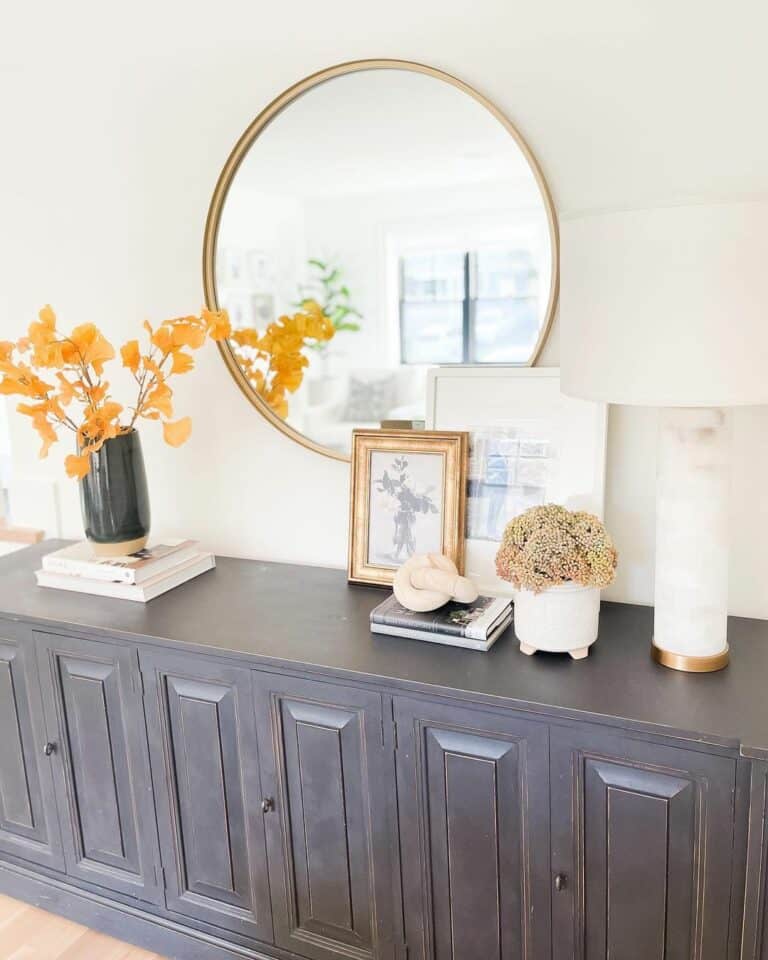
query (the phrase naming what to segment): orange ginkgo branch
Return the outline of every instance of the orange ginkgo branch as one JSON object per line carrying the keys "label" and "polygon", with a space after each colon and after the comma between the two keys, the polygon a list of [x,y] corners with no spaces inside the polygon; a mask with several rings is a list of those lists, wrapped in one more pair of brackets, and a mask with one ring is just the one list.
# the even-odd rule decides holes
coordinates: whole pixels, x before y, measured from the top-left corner
{"label": "orange ginkgo branch", "polygon": [[263,335],[251,327],[232,331],[233,352],[244,374],[257,394],[283,419],[288,415],[288,393],[294,393],[301,384],[310,359],[303,353],[305,347],[329,341],[336,332],[333,322],[314,300],[305,300],[301,311],[291,316],[283,316],[269,325]]}
{"label": "orange ginkgo branch", "polygon": [[[165,441],[174,446],[182,444],[191,434],[191,420],[187,417],[172,423],[172,391],[166,382],[169,376],[189,372],[194,366],[192,354],[184,351],[198,349],[207,339],[218,340],[226,338],[230,331],[227,312],[203,310],[200,316],[189,316],[165,321],[155,330],[147,323],[145,327],[150,340],[148,351],[142,356],[137,339],[130,341],[121,348],[122,363],[132,372],[138,386],[138,397],[127,425],[120,421],[125,408],[110,397],[109,384],[104,378],[104,365],[116,357],[115,350],[93,323],[79,325],[68,337],[58,333],[54,311],[46,305],[29,328],[27,335],[15,343],[0,341],[0,394],[26,398],[17,407],[17,412],[29,417],[43,442],[39,456],[44,457],[58,437],[57,430],[62,427],[75,432],[79,452],[66,457],[65,464],[68,475],[81,478],[90,470],[90,458],[107,440],[134,429],[137,418],[162,420]],[[53,371],[58,384],[49,383],[40,376],[42,371]],[[82,407],[81,418],[66,411],[74,402]]]}

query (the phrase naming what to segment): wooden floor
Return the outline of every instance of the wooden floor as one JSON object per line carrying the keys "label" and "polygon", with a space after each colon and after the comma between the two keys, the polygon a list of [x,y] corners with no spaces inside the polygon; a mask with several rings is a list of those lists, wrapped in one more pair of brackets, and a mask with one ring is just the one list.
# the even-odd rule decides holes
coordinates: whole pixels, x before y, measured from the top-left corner
{"label": "wooden floor", "polygon": [[158,955],[116,940],[63,918],[0,895],[0,960],[165,960]]}

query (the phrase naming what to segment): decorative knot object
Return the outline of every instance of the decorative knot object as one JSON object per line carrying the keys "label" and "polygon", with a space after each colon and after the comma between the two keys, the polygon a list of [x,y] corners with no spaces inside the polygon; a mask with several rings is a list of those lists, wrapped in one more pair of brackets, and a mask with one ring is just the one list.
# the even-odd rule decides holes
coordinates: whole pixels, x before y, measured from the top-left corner
{"label": "decorative knot object", "polygon": [[463,603],[470,603],[478,598],[478,590],[470,579],[459,575],[458,570],[454,562],[444,555],[431,553],[413,556],[400,567],[394,577],[393,590],[397,601],[405,608],[415,612],[427,612],[438,609],[453,600]]}

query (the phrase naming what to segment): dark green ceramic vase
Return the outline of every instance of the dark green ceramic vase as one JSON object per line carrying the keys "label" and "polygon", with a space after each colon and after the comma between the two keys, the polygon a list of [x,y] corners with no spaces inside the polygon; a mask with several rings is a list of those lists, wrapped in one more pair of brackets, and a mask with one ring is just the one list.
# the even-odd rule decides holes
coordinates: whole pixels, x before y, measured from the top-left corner
{"label": "dark green ceramic vase", "polygon": [[135,429],[106,441],[98,451],[92,454],[90,471],[80,482],[81,506],[86,537],[93,545],[96,553],[105,556],[133,553],[145,547],[150,527],[150,507],[143,456],[139,434]]}

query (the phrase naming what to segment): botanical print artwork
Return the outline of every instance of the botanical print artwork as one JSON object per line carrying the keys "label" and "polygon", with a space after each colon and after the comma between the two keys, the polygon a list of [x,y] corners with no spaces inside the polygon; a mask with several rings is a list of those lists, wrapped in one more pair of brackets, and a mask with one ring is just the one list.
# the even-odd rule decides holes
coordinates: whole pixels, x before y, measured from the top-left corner
{"label": "botanical print artwork", "polygon": [[446,460],[442,454],[400,453],[385,451],[371,451],[368,564],[395,569],[416,553],[442,552],[444,468]]}
{"label": "botanical print artwork", "polygon": [[521,421],[520,423],[488,428],[473,428],[470,433],[470,451],[467,490],[467,538],[500,542],[508,519],[544,502],[553,467],[553,451],[545,422]]}
{"label": "botanical print artwork", "polygon": [[349,560],[348,569],[350,582],[391,585],[396,570],[415,554],[440,553],[452,560],[459,571],[463,571],[466,492],[466,470],[469,434],[465,431],[448,432],[388,429],[359,429],[352,432],[352,453]]}

